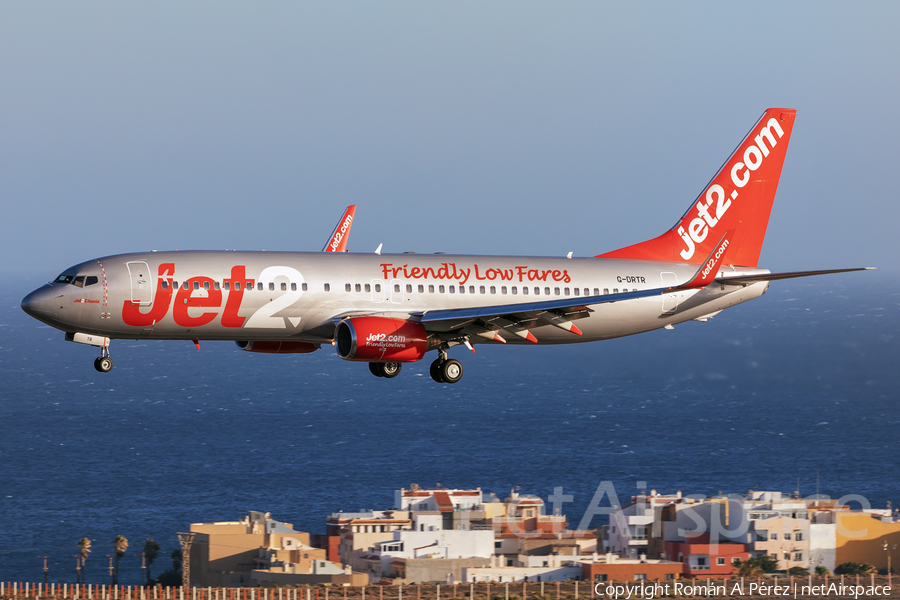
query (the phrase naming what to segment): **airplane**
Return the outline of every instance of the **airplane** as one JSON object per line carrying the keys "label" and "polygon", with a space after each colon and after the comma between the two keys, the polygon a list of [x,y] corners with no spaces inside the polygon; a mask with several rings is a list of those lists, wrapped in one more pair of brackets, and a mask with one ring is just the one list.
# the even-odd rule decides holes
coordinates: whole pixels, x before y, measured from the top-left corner
{"label": "airplane", "polygon": [[102,373],[113,369],[109,351],[112,339],[192,340],[199,347],[200,340],[233,340],[244,351],[277,354],[314,352],[324,344],[333,345],[340,359],[367,363],[373,376],[395,378],[404,363],[420,361],[431,351],[438,353],[429,370],[436,383],[457,383],[464,373],[461,362],[448,356],[448,349],[463,345],[474,352],[474,344],[557,344],[610,339],[710,318],[723,310],[764,295],[770,281],[866,269],[855,268],[773,273],[757,266],[796,113],[795,109],[769,108],[673,227],[655,238],[589,258],[553,257],[413,254],[351,253],[344,251],[355,206],[348,207],[323,252],[155,251],[108,256],[80,263],[63,271],[56,279],[27,295],[20,304],[27,314],[66,333],[64,339],[100,348],[94,367]]}

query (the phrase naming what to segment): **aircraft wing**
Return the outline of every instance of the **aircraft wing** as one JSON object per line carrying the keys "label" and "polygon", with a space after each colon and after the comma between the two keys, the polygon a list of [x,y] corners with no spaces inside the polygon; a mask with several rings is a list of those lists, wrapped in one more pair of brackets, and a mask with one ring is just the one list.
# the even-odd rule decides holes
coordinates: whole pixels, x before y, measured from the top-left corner
{"label": "aircraft wing", "polygon": [[592,310],[587,306],[651,297],[682,290],[702,288],[711,283],[724,259],[734,230],[729,230],[720,240],[708,257],[688,281],[678,286],[582,297],[569,297],[551,300],[520,303],[505,305],[427,311],[421,314],[421,321],[427,330],[478,336],[494,341],[506,343],[500,332],[509,332],[532,342],[538,341],[528,330],[535,327],[548,324],[580,336],[583,332],[571,321],[588,316]]}
{"label": "aircraft wing", "polygon": [[643,290],[593,296],[571,297],[549,300],[502,305],[436,310],[413,313],[429,331],[437,332],[471,334],[495,341],[506,343],[501,334],[507,331],[534,343],[538,340],[527,330],[538,326],[553,325],[576,335],[582,333],[572,321],[589,316],[592,311],[588,306],[661,295],[675,288],[656,288]]}

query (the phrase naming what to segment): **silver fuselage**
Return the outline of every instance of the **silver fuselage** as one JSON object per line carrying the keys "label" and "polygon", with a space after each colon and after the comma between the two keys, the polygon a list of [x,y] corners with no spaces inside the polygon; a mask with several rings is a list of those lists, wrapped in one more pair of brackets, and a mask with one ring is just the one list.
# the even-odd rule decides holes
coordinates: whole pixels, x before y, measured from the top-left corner
{"label": "silver fuselage", "polygon": [[[60,330],[124,339],[284,340],[331,343],[336,322],[353,315],[383,315],[415,320],[428,311],[457,308],[483,307],[674,286],[689,280],[698,268],[695,264],[612,259],[407,254],[391,255],[343,253],[182,251],[121,254],[84,262],[67,269],[58,280],[33,291],[22,303],[31,315]],[[744,286],[720,285],[619,302],[588,305],[590,315],[578,320],[581,337],[547,324],[530,329],[540,343],[572,343],[620,337],[705,317],[764,294],[767,281]],[[760,269],[727,268],[727,275],[746,275],[768,272]],[[530,343],[512,335],[509,343]]]}

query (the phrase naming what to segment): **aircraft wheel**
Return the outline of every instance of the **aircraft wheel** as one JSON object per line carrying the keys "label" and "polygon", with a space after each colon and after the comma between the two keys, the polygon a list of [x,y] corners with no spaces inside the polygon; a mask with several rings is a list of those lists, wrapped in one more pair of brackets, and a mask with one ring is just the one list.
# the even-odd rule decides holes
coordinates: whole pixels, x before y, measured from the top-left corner
{"label": "aircraft wheel", "polygon": [[443,361],[439,358],[431,363],[430,369],[430,373],[431,377],[435,382],[440,383],[445,383],[442,371]]}
{"label": "aircraft wheel", "polygon": [[370,372],[377,377],[384,377],[383,363],[368,362]]}
{"label": "aircraft wheel", "polygon": [[398,362],[390,362],[381,364],[382,368],[383,377],[387,378],[391,378],[395,377],[399,374],[401,370],[402,364]]}
{"label": "aircraft wheel", "polygon": [[457,382],[462,378],[463,372],[463,368],[460,362],[454,359],[449,359],[444,362],[441,368],[442,376],[445,382],[452,384]]}
{"label": "aircraft wheel", "polygon": [[94,364],[95,369],[99,372],[108,373],[113,367],[113,361],[108,357],[99,357],[95,359]]}

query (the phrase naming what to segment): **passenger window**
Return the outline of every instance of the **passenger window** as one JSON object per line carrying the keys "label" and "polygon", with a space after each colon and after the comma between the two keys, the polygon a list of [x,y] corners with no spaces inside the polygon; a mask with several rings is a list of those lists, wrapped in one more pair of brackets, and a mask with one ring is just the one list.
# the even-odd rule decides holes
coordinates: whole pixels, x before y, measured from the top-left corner
{"label": "passenger window", "polygon": [[292,291],[297,291],[297,284],[294,282],[293,281],[290,285],[291,292]]}
{"label": "passenger window", "polygon": [[347,283],[345,285],[345,292],[351,292],[351,284]]}
{"label": "passenger window", "polygon": [[253,288],[253,283],[249,281],[247,282],[246,283],[246,289],[248,290],[252,290]]}
{"label": "passenger window", "polygon": [[434,285],[429,285],[428,288],[428,292],[430,293],[434,293],[435,289]]}
{"label": "passenger window", "polygon": [[570,290],[567,286],[566,288],[564,288],[563,292],[565,296],[569,296],[570,294]]}
{"label": "passenger window", "polygon": [[395,284],[394,287],[394,291],[395,293],[399,293],[400,291],[400,286],[399,284]]}
{"label": "passenger window", "polygon": [[439,288],[439,293],[444,293],[445,291],[445,287],[444,285],[440,285]]}
{"label": "passenger window", "polygon": [[176,290],[179,288],[179,284],[177,281],[173,281],[173,289]]}
{"label": "passenger window", "polygon": [[308,284],[304,282],[301,287],[302,291],[308,291]]}
{"label": "passenger window", "polygon": [[85,280],[85,287],[97,284],[99,280],[98,281],[98,277],[94,276],[87,276]]}
{"label": "passenger window", "polygon": [[496,294],[496,287],[494,286],[490,286],[490,293],[492,294]]}
{"label": "passenger window", "polygon": [[412,286],[411,284],[407,284],[406,287],[406,293],[411,293],[412,291]]}
{"label": "passenger window", "polygon": [[186,281],[182,283],[182,289],[184,290],[188,290],[189,288],[190,287],[188,282]]}
{"label": "passenger window", "polygon": [[365,292],[370,292],[371,290],[371,285],[369,284],[365,284],[364,287]]}
{"label": "passenger window", "polygon": [[613,288],[613,293],[615,294],[619,292],[618,288]]}
{"label": "passenger window", "polygon": [[208,290],[210,289],[210,285],[208,281],[205,281],[203,284],[204,289]]}
{"label": "passenger window", "polygon": [[257,285],[257,290],[259,291],[263,291],[264,287],[264,285],[262,282],[258,282]]}
{"label": "passenger window", "polygon": [[85,277],[83,276],[78,276],[74,278],[73,284],[77,287],[84,287],[84,281]]}
{"label": "passenger window", "polygon": [[281,291],[287,291],[287,283],[283,282],[280,285]]}
{"label": "passenger window", "polygon": [[419,293],[424,293],[424,285],[420,284],[419,284],[417,289]]}
{"label": "passenger window", "polygon": [[449,288],[449,293],[453,294],[454,292],[455,294],[455,287],[454,285],[450,285]]}
{"label": "passenger window", "polygon": [[163,280],[161,284],[162,289],[166,290],[167,288],[168,290],[168,282],[164,280]]}
{"label": "passenger window", "polygon": [[460,294],[465,294],[466,290],[465,286],[460,285]]}
{"label": "passenger window", "polygon": [[194,281],[193,284],[193,289],[195,290],[199,290],[200,284],[199,286],[199,281]]}
{"label": "passenger window", "polygon": [[528,295],[529,293],[529,289],[527,286],[523,286],[522,293],[523,291],[523,295]]}
{"label": "passenger window", "polygon": [[[584,288],[584,296],[589,296],[589,288]],[[596,295],[598,291],[595,288],[595,295]]]}
{"label": "passenger window", "polygon": [[475,292],[475,287],[473,286],[469,286],[469,293],[474,294]]}
{"label": "passenger window", "polygon": [[[550,289],[549,287],[545,287],[544,290],[544,295],[550,295]],[[557,295],[559,292],[557,287],[557,289]]]}
{"label": "passenger window", "polygon": [[274,291],[275,289],[275,287],[274,282],[269,282],[268,287],[269,291]]}
{"label": "passenger window", "polygon": [[[609,293],[609,292],[608,288],[603,288],[603,293],[604,295]],[[596,292],[596,289],[595,290]]]}
{"label": "passenger window", "polygon": [[[578,288],[574,288],[574,294],[575,296],[579,296],[580,294],[580,289]],[[568,296],[568,288],[566,288],[567,292],[566,292]],[[586,293],[585,295],[587,295]]]}
{"label": "passenger window", "polygon": [[511,291],[512,295],[517,295],[517,286],[512,286]]}
{"label": "passenger window", "polygon": [[214,281],[214,288],[215,290],[219,290],[220,288],[220,284],[217,280],[215,283]]}
{"label": "passenger window", "polygon": [[361,292],[361,284],[357,283],[356,285],[355,283],[355,291],[357,292]]}
{"label": "passenger window", "polygon": [[534,294],[536,295],[540,295],[540,288],[538,287],[534,287]]}
{"label": "passenger window", "polygon": [[[226,290],[230,290],[230,283],[229,281],[225,281],[223,284],[224,289]],[[236,288],[237,290],[237,287]]]}
{"label": "passenger window", "polygon": [[379,284],[375,284],[375,292],[381,292],[381,285]]}
{"label": "passenger window", "polygon": [[485,292],[485,286],[479,286],[479,292],[482,294],[486,293]]}
{"label": "passenger window", "polygon": [[507,288],[506,286],[502,286],[501,289],[501,294],[507,294]]}
{"label": "passenger window", "polygon": [[325,292],[329,292],[330,290],[330,285],[329,283],[325,283],[324,286],[324,290]]}

